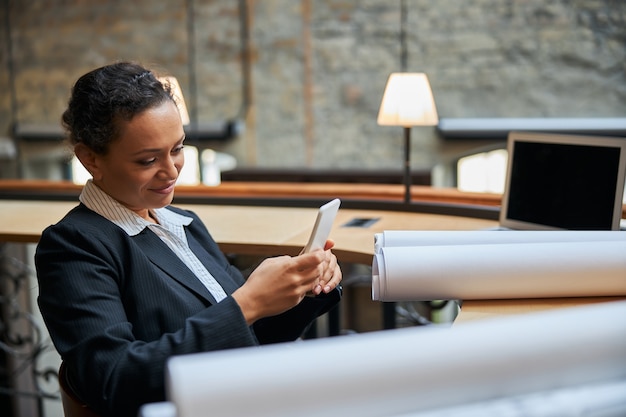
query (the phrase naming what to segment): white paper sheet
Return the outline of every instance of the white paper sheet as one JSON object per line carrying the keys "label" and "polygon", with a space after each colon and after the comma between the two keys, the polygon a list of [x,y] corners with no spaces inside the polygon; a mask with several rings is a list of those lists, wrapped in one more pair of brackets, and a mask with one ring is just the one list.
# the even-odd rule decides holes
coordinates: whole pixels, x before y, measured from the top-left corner
{"label": "white paper sheet", "polygon": [[[626,380],[626,302],[615,302],[465,323],[452,327],[416,327],[260,347],[175,357],[167,363],[167,398],[176,405],[179,417],[198,417],[207,415],[271,417],[355,416],[364,417],[395,416],[536,393],[546,393],[557,389]],[[544,396],[544,410],[554,405],[549,396]]]}
{"label": "white paper sheet", "polygon": [[386,233],[378,238],[379,245],[373,260],[372,271],[372,299],[382,301],[411,301],[445,299],[495,299],[600,296],[626,296],[626,232],[558,232],[536,231],[529,232],[483,231],[479,232],[432,232]]}
{"label": "white paper sheet", "polygon": [[626,417],[626,379],[612,381],[557,389],[506,398],[487,401],[458,406],[401,415],[396,417],[583,417]]}

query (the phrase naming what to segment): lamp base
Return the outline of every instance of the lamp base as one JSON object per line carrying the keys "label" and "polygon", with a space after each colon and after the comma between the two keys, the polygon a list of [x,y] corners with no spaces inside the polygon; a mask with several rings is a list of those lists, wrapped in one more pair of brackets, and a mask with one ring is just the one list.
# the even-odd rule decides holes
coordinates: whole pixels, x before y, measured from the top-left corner
{"label": "lamp base", "polygon": [[405,190],[404,199],[404,203],[410,204],[411,198],[411,190],[410,149],[410,141],[411,127],[404,127],[404,157],[405,155],[404,164],[404,180]]}

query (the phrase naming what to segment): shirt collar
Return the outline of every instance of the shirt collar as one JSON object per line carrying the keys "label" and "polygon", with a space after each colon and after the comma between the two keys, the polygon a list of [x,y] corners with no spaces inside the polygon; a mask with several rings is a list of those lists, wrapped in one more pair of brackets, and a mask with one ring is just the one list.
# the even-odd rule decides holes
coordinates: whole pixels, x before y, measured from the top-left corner
{"label": "shirt collar", "polygon": [[[120,203],[94,184],[92,180],[88,180],[79,196],[79,200],[88,208],[106,218],[124,230],[130,237],[139,234],[145,227],[154,225]],[[189,217],[176,213],[166,208],[159,208],[150,210],[161,226],[169,230],[172,227],[189,225],[193,219]]]}

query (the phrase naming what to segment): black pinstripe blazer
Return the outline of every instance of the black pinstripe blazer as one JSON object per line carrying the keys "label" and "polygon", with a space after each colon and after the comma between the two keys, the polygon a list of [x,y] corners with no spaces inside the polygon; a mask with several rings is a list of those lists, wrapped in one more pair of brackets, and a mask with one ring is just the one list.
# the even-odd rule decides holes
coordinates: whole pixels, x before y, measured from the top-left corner
{"label": "black pinstripe blazer", "polygon": [[[260,320],[250,329],[237,304],[231,296],[218,303],[184,263],[148,228],[136,236],[130,237],[122,229],[79,203],[59,223],[45,229],[37,247],[35,258],[39,288],[38,304],[54,344],[68,368],[68,374],[79,396],[99,412],[113,416],[136,416],[138,407],[144,403],[164,400],[164,369],[167,358],[176,355],[294,340],[301,335],[311,321],[334,306],[340,299],[339,290],[317,298],[307,297],[296,307],[278,316]],[[199,218],[191,212],[169,207],[174,211],[194,218],[185,229],[191,249],[229,295],[245,281],[241,273],[229,263]]]}

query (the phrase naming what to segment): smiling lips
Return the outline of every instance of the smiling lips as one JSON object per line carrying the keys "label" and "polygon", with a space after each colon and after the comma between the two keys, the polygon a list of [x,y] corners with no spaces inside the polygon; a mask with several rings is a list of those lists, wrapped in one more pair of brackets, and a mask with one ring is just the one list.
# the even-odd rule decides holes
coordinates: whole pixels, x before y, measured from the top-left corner
{"label": "smiling lips", "polygon": [[153,188],[152,191],[153,191],[160,194],[169,194],[174,191],[175,183],[176,182],[173,182],[168,185],[162,188]]}

